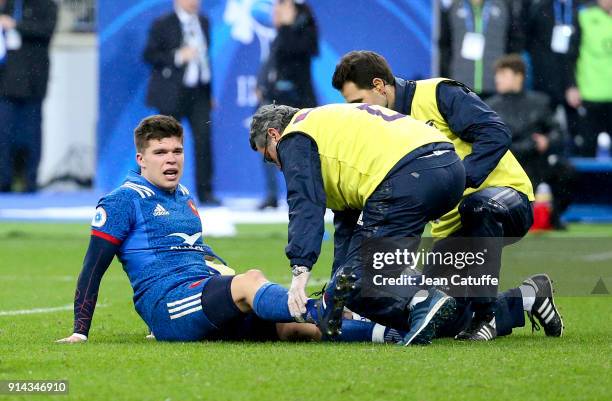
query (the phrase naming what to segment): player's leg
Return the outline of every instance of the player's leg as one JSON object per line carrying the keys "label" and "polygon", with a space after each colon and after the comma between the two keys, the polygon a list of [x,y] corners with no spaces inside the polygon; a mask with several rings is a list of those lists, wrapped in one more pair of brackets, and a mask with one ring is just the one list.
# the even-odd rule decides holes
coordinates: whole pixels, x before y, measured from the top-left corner
{"label": "player's leg", "polygon": [[[287,290],[275,284],[269,282],[259,270],[249,270],[248,272],[234,276],[217,276],[184,284],[173,289],[162,303],[155,303],[163,306],[151,314],[137,307],[145,320],[160,341],[196,341],[205,339],[209,340],[252,341],[288,341],[311,340],[318,341],[322,339],[321,333],[316,325],[308,323],[294,323],[287,306]],[[396,342],[403,336],[400,332],[374,323],[361,320],[348,320],[344,331],[337,340],[344,342]],[[308,304],[309,313],[303,318],[312,321],[317,320],[318,309],[313,306],[317,303],[311,299]],[[283,320],[289,323],[274,323]],[[147,306],[152,302],[144,302]]]}
{"label": "player's leg", "polygon": [[[460,204],[459,209],[462,224],[461,235],[479,240],[475,243],[480,248],[487,249],[487,273],[497,278],[501,269],[501,254],[503,246],[516,242],[527,233],[533,221],[533,217],[531,203],[525,195],[511,188],[503,187],[490,187],[467,196]],[[474,312],[474,317],[469,327],[457,335],[457,339],[470,340],[490,340],[496,338],[495,303],[497,296],[497,286],[490,286],[468,289],[468,296]]]}
{"label": "player's leg", "polygon": [[322,336],[320,331],[316,325],[308,323],[275,323],[276,331],[279,341],[286,341],[295,342],[302,341],[321,341]]}
{"label": "player's leg", "polygon": [[[434,333],[428,330],[438,323],[437,318],[445,318],[454,301],[441,292],[434,289],[430,291],[425,290],[418,297],[414,296],[422,289],[415,286],[398,286],[383,290],[379,296],[369,291],[364,292],[364,288],[372,289],[372,284],[365,282],[361,250],[366,241],[376,238],[386,238],[387,241],[397,243],[399,248],[416,248],[426,222],[439,217],[456,205],[464,188],[464,169],[454,151],[426,159],[417,160],[396,171],[386,178],[368,200],[364,209],[361,220],[354,232],[346,259],[332,280],[323,298],[328,302],[337,298],[338,279],[349,276],[357,277],[354,288],[347,287],[347,304],[350,309],[372,320],[395,328],[410,330],[404,343],[428,343]],[[339,322],[338,315],[330,315],[321,320],[325,322]],[[334,325],[328,325],[331,332],[335,329]]]}
{"label": "player's leg", "polygon": [[[270,282],[260,270],[252,269],[245,273],[234,276],[231,283],[231,295],[236,308],[243,313],[253,312],[262,319],[281,323],[294,322],[295,320],[290,314],[287,302],[288,298],[288,290],[284,287],[278,284]],[[304,317],[306,320],[308,314],[314,313],[314,302],[310,302],[306,305],[308,311]]]}
{"label": "player's leg", "polygon": [[[523,298],[519,288],[514,288],[499,294],[493,306],[495,315],[497,336],[503,336],[511,334],[513,328],[524,327],[525,321],[524,315]],[[458,301],[455,315],[436,333],[436,337],[454,337],[471,326],[474,316],[473,304],[466,298]]]}
{"label": "player's leg", "polygon": [[[287,291],[284,287],[268,281],[260,270],[253,270],[234,276],[215,277],[206,284],[202,297],[203,310],[208,318],[219,330],[211,335],[212,339],[264,341],[277,340],[288,341],[313,340],[317,341],[322,339],[321,333],[316,325],[308,323],[293,323],[294,319],[289,313],[287,305]],[[337,340],[343,342],[397,342],[401,335],[398,331],[368,321],[347,319],[342,333]],[[313,299],[306,304],[308,311],[303,320],[318,321],[318,314],[321,309],[316,307],[317,303]],[[287,322],[285,323],[276,323],[276,331],[271,330],[273,322]],[[230,294],[233,305],[229,305]]]}
{"label": "player's leg", "polygon": [[319,329],[316,325],[307,323],[276,323],[278,339],[282,341],[320,341],[353,342],[390,343],[395,344],[401,342],[406,332],[401,331],[372,322],[366,319],[344,319],[342,325],[342,333],[336,338],[332,339],[328,337],[324,337]]}
{"label": "player's leg", "polygon": [[496,323],[497,336],[504,336],[512,334],[512,328],[524,327],[525,321],[523,303],[523,297],[519,288],[513,288],[499,294],[494,304],[494,312]]}
{"label": "player's leg", "polygon": [[545,274],[536,274],[525,279],[519,287],[500,293],[495,304],[495,311],[498,335],[510,335],[513,328],[524,327],[525,323],[524,313],[529,316],[532,326],[532,331],[539,330],[541,326],[547,336],[560,337],[564,330],[562,318],[555,305],[552,280]]}
{"label": "player's leg", "polygon": [[[546,274],[536,274],[526,279],[519,287],[513,288],[499,294],[494,305],[497,335],[501,336],[510,335],[514,328],[525,327],[525,313],[529,315],[532,325],[532,331],[539,330],[541,326],[547,336],[560,337],[564,329],[562,318],[555,306],[552,282]],[[471,303],[458,303],[457,312],[454,319],[450,320],[445,326],[440,329],[438,336],[443,337],[453,337],[463,330],[469,327],[473,318]]]}
{"label": "player's leg", "polygon": [[[223,276],[219,275],[180,284],[165,293],[159,303],[157,298],[148,300],[142,299],[135,306],[159,341],[194,341],[209,339],[229,338],[227,333],[234,327],[244,324],[244,320],[254,311],[260,319],[275,322],[295,322],[288,311],[287,300],[287,290],[276,284],[270,283],[259,270],[252,270],[236,276]],[[313,305],[308,305],[311,311]],[[273,324],[268,326],[273,328]]]}

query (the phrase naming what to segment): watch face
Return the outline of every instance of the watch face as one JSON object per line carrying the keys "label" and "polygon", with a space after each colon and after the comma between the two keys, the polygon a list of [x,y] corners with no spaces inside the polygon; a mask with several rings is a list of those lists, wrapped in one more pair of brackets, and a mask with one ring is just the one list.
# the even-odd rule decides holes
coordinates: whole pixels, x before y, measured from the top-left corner
{"label": "watch face", "polygon": [[309,271],[307,267],[303,266],[297,266],[297,265],[292,268],[292,272],[294,276],[297,276],[308,271]]}

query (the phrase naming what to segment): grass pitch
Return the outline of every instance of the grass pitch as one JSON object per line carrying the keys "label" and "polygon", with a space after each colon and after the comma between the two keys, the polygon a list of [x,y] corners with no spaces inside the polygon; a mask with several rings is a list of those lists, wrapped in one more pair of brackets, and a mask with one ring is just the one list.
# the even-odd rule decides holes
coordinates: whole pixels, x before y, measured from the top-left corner
{"label": "grass pitch", "polygon": [[[69,379],[69,395],[0,395],[0,400],[201,400],[464,400],[612,400],[610,361],[612,353],[612,298],[605,296],[559,297],[557,303],[565,319],[566,329],[564,338],[549,338],[526,327],[491,343],[460,343],[449,339],[439,340],[427,347],[402,347],[369,344],[273,343],[200,343],[178,344],[156,343],[145,340],[146,328],[133,309],[130,284],[116,260],[103,279],[89,343],[76,345],[59,345],[53,341],[71,334],[74,287],[88,241],[88,226],[81,224],[32,224],[0,223],[0,380]],[[290,276],[283,250],[286,239],[286,226],[241,226],[238,237],[208,240],[214,249],[240,271],[253,267],[261,268],[271,280],[287,284]],[[546,242],[542,242],[538,252],[528,258],[512,259],[513,268],[526,275],[548,270],[554,249],[545,250]],[[573,226],[569,232],[553,236],[572,238],[587,236],[612,237],[612,226]],[[326,279],[332,255],[332,243],[327,240],[313,278]],[[602,266],[612,267],[609,249],[598,256]],[[504,283],[503,288],[519,284],[515,282]]]}

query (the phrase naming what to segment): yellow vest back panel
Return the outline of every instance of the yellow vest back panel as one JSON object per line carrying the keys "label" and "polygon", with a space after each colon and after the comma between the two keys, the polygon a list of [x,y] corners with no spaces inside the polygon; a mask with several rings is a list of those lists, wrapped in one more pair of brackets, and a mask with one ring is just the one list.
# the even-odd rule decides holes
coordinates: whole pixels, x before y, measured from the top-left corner
{"label": "yellow vest back panel", "polygon": [[334,104],[310,109],[300,110],[293,118],[283,133],[281,140],[291,133],[298,132],[304,133],[315,141],[320,156],[322,177],[327,199],[327,207],[333,210],[363,209],[367,199],[382,181],[391,169],[406,155],[420,146],[437,142],[451,142],[440,131],[412,118],[382,107],[363,104]]}

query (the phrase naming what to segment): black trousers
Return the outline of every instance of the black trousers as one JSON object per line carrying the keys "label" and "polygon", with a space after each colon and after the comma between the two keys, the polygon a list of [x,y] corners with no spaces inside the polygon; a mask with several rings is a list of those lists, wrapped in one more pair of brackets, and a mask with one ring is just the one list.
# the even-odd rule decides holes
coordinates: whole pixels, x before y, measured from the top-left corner
{"label": "black trousers", "polygon": [[[487,248],[486,266],[478,269],[484,269],[493,276],[499,278],[501,267],[502,247],[516,242],[526,235],[533,222],[533,212],[531,203],[527,196],[511,188],[505,187],[489,187],[469,195],[462,200],[459,205],[462,227],[447,238],[435,242],[433,250],[437,252],[480,252]],[[471,303],[473,311],[485,314],[494,314],[494,304],[497,299],[497,286],[454,288],[449,292],[461,303]],[[425,266],[424,274],[433,277],[448,277],[459,272],[455,266]],[[465,269],[461,273],[468,276],[472,275],[471,269]]]}
{"label": "black trousers", "polygon": [[[335,233],[343,237],[335,240],[335,271],[326,291],[332,297],[338,274],[351,273],[358,277],[355,290],[349,295],[348,308],[378,323],[400,329],[407,329],[409,313],[407,306],[416,292],[422,288],[415,286],[400,286],[392,288],[375,288],[371,280],[372,270],[367,264],[364,253],[370,253],[365,248],[374,241],[382,240],[394,247],[415,251],[419,244],[421,235],[428,221],[439,218],[454,207],[460,199],[465,185],[465,171],[463,165],[454,151],[439,156],[416,159],[387,176],[368,199],[362,212],[362,218]],[[352,233],[348,236],[349,226],[352,226]]]}
{"label": "black trousers", "polygon": [[20,165],[25,172],[25,192],[34,192],[37,188],[37,174],[41,157],[42,139],[42,99],[19,99],[4,97],[0,97],[0,192],[7,192],[11,190],[16,165]]}
{"label": "black trousers", "polygon": [[206,85],[193,88],[183,87],[179,96],[178,107],[174,110],[159,110],[160,114],[169,115],[180,121],[184,118],[188,120],[193,136],[196,165],[196,190],[198,198],[201,203],[212,196],[213,159],[211,133],[211,122],[210,118],[211,106],[211,99],[210,86]]}
{"label": "black trousers", "polygon": [[586,111],[586,116],[584,117],[583,124],[584,156],[589,157],[594,157],[596,153],[598,135],[602,132],[606,132],[610,135],[612,135],[612,102],[590,102],[584,101],[583,105]]}

